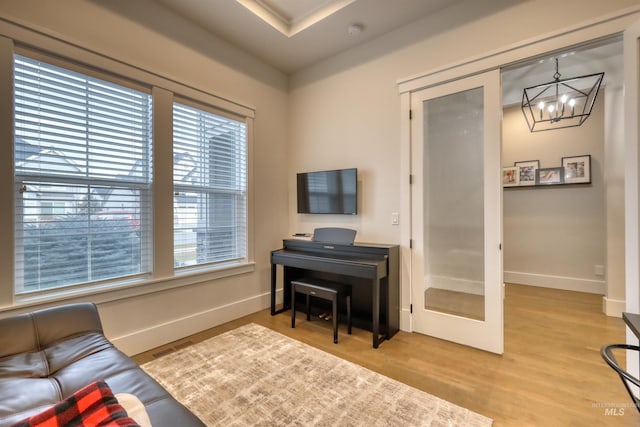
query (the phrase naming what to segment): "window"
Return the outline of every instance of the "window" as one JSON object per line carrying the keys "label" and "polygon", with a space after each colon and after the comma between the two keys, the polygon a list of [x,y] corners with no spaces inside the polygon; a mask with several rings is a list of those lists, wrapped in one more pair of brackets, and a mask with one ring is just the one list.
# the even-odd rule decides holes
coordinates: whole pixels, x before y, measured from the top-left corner
{"label": "window", "polygon": [[91,282],[122,278],[147,273],[151,270],[150,220],[150,194],[152,175],[151,95],[146,93],[23,56],[14,55],[14,116],[15,136],[14,153],[16,232],[16,294]]}
{"label": "window", "polygon": [[199,108],[177,103],[173,105],[174,159],[174,264],[178,267],[244,260],[247,255],[247,145],[246,124],[242,121],[230,119]]}

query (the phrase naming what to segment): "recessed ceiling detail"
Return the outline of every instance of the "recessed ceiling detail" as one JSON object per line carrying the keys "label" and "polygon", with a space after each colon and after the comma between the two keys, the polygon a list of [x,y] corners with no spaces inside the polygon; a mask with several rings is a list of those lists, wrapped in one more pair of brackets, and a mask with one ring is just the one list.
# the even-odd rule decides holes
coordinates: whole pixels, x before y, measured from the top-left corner
{"label": "recessed ceiling detail", "polygon": [[291,37],[330,16],[357,0],[235,0],[265,22],[286,36]]}
{"label": "recessed ceiling detail", "polygon": [[[173,0],[151,0],[165,6],[171,11],[205,30],[287,74],[291,74],[311,65],[419,20],[451,8],[460,7],[469,0]],[[125,11],[131,2],[101,2],[110,5],[119,3]],[[349,25],[360,24],[363,30],[356,35]],[[491,8],[473,8],[482,14],[490,13]],[[495,3],[491,0],[483,0],[484,3]]]}

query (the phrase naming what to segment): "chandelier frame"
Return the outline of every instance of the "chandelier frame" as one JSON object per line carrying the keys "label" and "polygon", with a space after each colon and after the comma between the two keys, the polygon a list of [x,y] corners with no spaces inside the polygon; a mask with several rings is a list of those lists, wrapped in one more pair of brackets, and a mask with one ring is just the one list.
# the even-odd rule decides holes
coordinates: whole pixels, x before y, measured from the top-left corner
{"label": "chandelier frame", "polygon": [[592,112],[598,92],[604,77],[604,72],[590,74],[572,78],[562,79],[558,69],[558,59],[555,58],[556,70],[552,81],[523,89],[521,108],[531,132],[535,132],[580,126],[585,122]]}

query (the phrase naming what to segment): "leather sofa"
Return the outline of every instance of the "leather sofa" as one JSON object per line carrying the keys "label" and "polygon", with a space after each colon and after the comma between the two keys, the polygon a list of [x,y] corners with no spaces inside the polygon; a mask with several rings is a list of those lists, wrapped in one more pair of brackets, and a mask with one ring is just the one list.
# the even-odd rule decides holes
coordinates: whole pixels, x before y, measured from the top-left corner
{"label": "leather sofa", "polygon": [[0,426],[8,426],[26,417],[36,414],[66,398],[83,387],[97,380],[105,380],[114,393],[128,393],[138,398],[144,406],[153,427],[169,426],[174,427],[205,426],[198,418],[169,394],[165,389],[146,373],[131,359],[119,350],[104,336],[102,326],[96,306],[90,303],[80,303],[60,306],[0,319]]}

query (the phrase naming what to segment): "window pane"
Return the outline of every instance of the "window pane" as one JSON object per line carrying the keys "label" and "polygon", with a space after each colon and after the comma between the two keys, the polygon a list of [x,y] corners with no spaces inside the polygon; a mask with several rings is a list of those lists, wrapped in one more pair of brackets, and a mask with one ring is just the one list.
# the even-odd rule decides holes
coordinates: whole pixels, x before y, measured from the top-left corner
{"label": "window pane", "polygon": [[15,171],[17,187],[16,202],[16,292],[20,293],[146,273],[150,271],[150,220],[151,148],[151,95],[28,58],[16,55],[14,59],[15,101]]}
{"label": "window pane", "polygon": [[205,111],[174,103],[174,253],[176,266],[187,266],[207,263],[232,261],[246,258],[246,123],[221,117]]}

